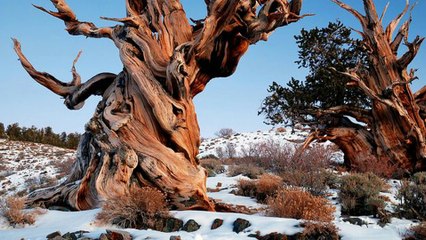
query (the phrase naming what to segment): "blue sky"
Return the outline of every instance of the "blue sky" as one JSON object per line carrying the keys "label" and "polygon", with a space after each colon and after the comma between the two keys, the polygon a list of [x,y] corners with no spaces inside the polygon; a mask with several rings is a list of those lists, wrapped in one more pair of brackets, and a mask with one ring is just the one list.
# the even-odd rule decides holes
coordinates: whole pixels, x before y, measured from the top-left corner
{"label": "blue sky", "polygon": [[[117,50],[111,41],[104,39],[89,39],[79,36],[70,36],[65,30],[62,22],[34,8],[31,3],[53,9],[49,0],[0,0],[0,17],[2,24],[0,34],[0,70],[0,122],[7,124],[18,122],[23,126],[52,127],[56,131],[83,132],[85,124],[92,115],[100,98],[92,97],[81,110],[75,111],[68,110],[63,104],[63,100],[31,79],[21,66],[12,48],[11,37],[17,37],[21,42],[24,53],[38,70],[47,71],[63,81],[69,81],[71,77],[70,67],[79,50],[84,51],[76,67],[84,80],[98,73],[107,71],[117,73],[122,69]],[[237,70],[231,77],[212,80],[203,92],[196,97],[195,102],[202,136],[209,137],[222,128],[232,128],[238,132],[264,130],[272,127],[263,123],[264,117],[256,115],[261,103],[267,93],[267,89],[272,80],[285,84],[292,76],[302,80],[306,71],[298,68],[294,62],[297,58],[297,48],[293,36],[299,33],[302,28],[324,27],[331,21],[338,19],[348,26],[359,29],[359,25],[352,16],[328,0],[305,0],[302,12],[317,14],[275,31],[267,42],[260,42],[250,48],[241,61]],[[99,26],[108,26],[116,23],[100,20],[99,16],[116,17],[123,17],[125,13],[124,8],[124,1],[110,0],[68,0],[69,4],[74,10],[80,20],[94,22]],[[426,0],[418,0],[417,5],[413,12],[413,22],[411,26],[410,40],[417,35],[426,36]],[[417,75],[420,79],[413,84],[413,89],[418,89],[423,86],[426,76],[426,44],[423,45],[416,59],[412,62],[411,67],[419,69]],[[205,15],[205,7],[204,0],[182,0],[188,17],[201,20]],[[385,19],[386,23],[403,9],[406,0],[390,0],[390,5]],[[361,0],[346,0],[345,2],[362,11]],[[387,1],[376,0],[377,8],[380,13]]]}

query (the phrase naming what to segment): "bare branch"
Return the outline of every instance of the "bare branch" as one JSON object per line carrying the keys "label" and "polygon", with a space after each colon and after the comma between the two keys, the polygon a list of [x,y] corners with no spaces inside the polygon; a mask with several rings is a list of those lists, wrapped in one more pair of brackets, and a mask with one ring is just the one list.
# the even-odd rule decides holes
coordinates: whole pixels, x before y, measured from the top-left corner
{"label": "bare branch", "polygon": [[339,0],[332,0],[333,2],[337,4],[342,8],[346,10],[356,17],[360,22],[363,27],[363,28],[367,26],[366,17],[364,16],[356,10],[354,9],[350,6],[346,4]]}
{"label": "bare branch", "polygon": [[101,73],[96,75],[88,80],[83,84],[74,89],[72,93],[66,96],[64,103],[67,107],[72,110],[77,110],[84,106],[84,101],[92,95],[102,95],[104,92],[113,82],[116,79],[117,75],[112,73]]}
{"label": "bare branch", "polygon": [[402,41],[408,37],[408,35],[410,24],[412,20],[411,15],[410,17],[400,28],[397,35],[396,35],[394,39],[390,45],[394,55],[397,55],[398,50],[400,45]]}
{"label": "bare branch", "polygon": [[402,56],[397,60],[398,64],[401,68],[402,69],[406,69],[407,67],[415,57],[417,55],[418,51],[419,50],[422,43],[425,38],[417,36],[414,41],[410,43],[409,41],[404,38],[405,40],[405,44],[408,48],[408,51]]}
{"label": "bare branch", "polygon": [[81,84],[81,78],[77,71],[76,72],[75,64],[76,64],[78,60],[81,55],[82,51],[79,51],[79,52],[73,62],[72,68],[71,70],[73,77],[73,81],[72,79],[71,85],[76,86]]}
{"label": "bare branch", "polygon": [[377,93],[375,93],[372,89],[368,87],[360,77],[355,71],[344,72],[338,71],[338,70],[334,68],[330,68],[330,69],[350,78],[352,81],[348,83],[348,85],[353,86],[357,86],[369,97],[373,100],[375,100],[387,105],[391,107],[394,107],[393,103],[390,100],[379,97]]}
{"label": "bare branch", "polygon": [[415,101],[419,100],[424,101],[426,100],[426,85],[424,86],[416,92],[414,94],[414,98],[417,100]]}
{"label": "bare branch", "polygon": [[97,28],[93,23],[89,22],[82,22],[78,21],[76,16],[72,10],[64,0],[50,0],[53,4],[58,11],[59,12],[54,12],[46,9],[40,6],[34,5],[33,6],[40,10],[49,14],[64,21],[67,30],[69,34],[74,35],[82,35],[87,37],[100,38],[111,38],[112,34],[113,28],[109,27]]}
{"label": "bare branch", "polygon": [[384,22],[383,21],[383,19],[385,15],[390,4],[390,2],[387,2],[387,3],[383,11],[379,20],[380,20],[380,23]]}
{"label": "bare branch", "polygon": [[[25,70],[29,73],[30,76],[40,84],[44,86],[56,94],[64,97],[70,94],[76,87],[70,84],[65,83],[57,79],[53,76],[48,73],[44,72],[40,72],[35,69],[24,55],[22,52],[20,43],[17,39],[13,39],[14,45],[14,49],[17,54],[20,61]],[[73,80],[73,82],[77,82],[77,80]]]}
{"label": "bare branch", "polygon": [[337,106],[326,109],[320,109],[316,110],[316,113],[320,115],[324,114],[341,115],[346,115],[350,116],[354,118],[358,121],[368,124],[370,124],[372,120],[371,115],[371,111],[366,109],[351,106],[345,105],[340,105],[342,106]]}
{"label": "bare branch", "polygon": [[21,63],[24,68],[35,81],[44,86],[56,94],[65,98],[65,104],[68,108],[73,110],[80,109],[83,105],[85,100],[92,95],[101,95],[111,84],[116,77],[116,74],[110,73],[102,73],[93,77],[83,84],[81,84],[80,76],[75,69],[75,65],[81,53],[81,50],[73,62],[72,71],[73,78],[70,83],[66,83],[59,80],[50,74],[45,72],[40,72],[35,69],[22,52],[20,43],[17,39],[13,39],[15,52],[16,52]]}
{"label": "bare branch", "polygon": [[405,15],[408,10],[409,6],[409,0],[406,0],[406,4],[402,12],[394,19],[390,22],[386,29],[385,33],[389,43],[393,40],[392,39],[393,33],[396,28],[400,22],[400,21],[404,15]]}

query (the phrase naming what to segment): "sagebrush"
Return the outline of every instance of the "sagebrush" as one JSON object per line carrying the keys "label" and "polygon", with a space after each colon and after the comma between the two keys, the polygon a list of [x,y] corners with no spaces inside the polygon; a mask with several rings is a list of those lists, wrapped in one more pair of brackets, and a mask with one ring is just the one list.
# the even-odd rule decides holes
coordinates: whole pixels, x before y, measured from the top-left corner
{"label": "sagebrush", "polygon": [[276,195],[277,190],[281,188],[283,184],[282,178],[278,176],[270,174],[263,174],[257,180],[253,180],[241,179],[237,182],[237,189],[238,187],[237,194],[240,195],[247,196],[256,198],[259,203],[264,203],[268,197],[272,197]]}
{"label": "sagebrush", "polygon": [[372,173],[355,173],[348,175],[341,177],[341,184],[339,193],[339,197],[342,204],[342,214],[356,215],[354,216],[365,215],[378,214],[378,210],[383,209],[385,204],[382,198],[379,197],[379,193],[384,189],[386,185],[382,179]]}
{"label": "sagebrush", "polygon": [[25,206],[25,198],[21,197],[17,197],[11,196],[1,201],[2,208],[1,206],[1,210],[2,214],[7,220],[11,226],[15,226],[25,224],[34,224],[36,215],[38,215],[40,211],[26,211],[24,210]]}
{"label": "sagebrush", "polygon": [[406,181],[402,181],[401,186],[398,190],[397,197],[400,201],[400,205],[399,206],[402,213],[404,217],[409,218],[413,218],[422,220],[426,220],[426,172],[420,172],[413,175],[410,180]]}
{"label": "sagebrush", "polygon": [[129,194],[114,199],[110,199],[103,204],[102,211],[95,217],[102,223],[114,224],[124,228],[149,229],[147,228],[155,229],[157,222],[170,216],[167,206],[166,198],[164,194],[157,190],[149,187],[145,187],[141,188],[131,188]]}
{"label": "sagebrush", "polygon": [[316,196],[314,196],[308,192],[299,189],[293,188],[283,188],[278,190],[276,196],[267,199],[267,203],[269,207],[269,215],[279,217],[291,218],[308,220],[325,222],[329,222],[334,219],[334,215],[335,207],[328,201],[324,198]]}

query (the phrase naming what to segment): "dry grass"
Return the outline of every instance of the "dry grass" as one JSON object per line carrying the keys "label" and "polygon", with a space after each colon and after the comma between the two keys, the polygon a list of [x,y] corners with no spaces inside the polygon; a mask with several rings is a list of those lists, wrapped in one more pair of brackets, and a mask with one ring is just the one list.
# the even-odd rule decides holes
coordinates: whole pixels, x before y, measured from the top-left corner
{"label": "dry grass", "polygon": [[216,175],[217,174],[223,173],[225,172],[225,168],[220,160],[211,158],[207,158],[209,159],[201,159],[200,161],[200,165],[206,169],[208,173],[208,177],[212,177]]}
{"label": "dry grass", "polygon": [[325,222],[331,222],[334,218],[333,214],[336,208],[330,204],[325,198],[319,197],[314,196],[308,192],[293,188],[283,188],[278,191],[276,197],[272,197],[267,199],[267,203],[269,207],[269,213],[271,216],[291,218]]}
{"label": "dry grass", "polygon": [[233,165],[229,166],[228,171],[228,176],[234,177],[232,176],[242,175],[248,177],[252,179],[256,179],[261,175],[265,173],[265,170],[262,168],[247,164],[243,165]]}
{"label": "dry grass", "polygon": [[422,240],[426,239],[426,222],[423,222],[418,225],[411,227],[409,233],[407,233],[404,239],[407,240]]}
{"label": "dry grass", "polygon": [[103,204],[102,211],[95,217],[102,223],[114,224],[124,228],[131,228],[146,229],[148,228],[155,229],[155,225],[159,220],[170,216],[167,208],[165,195],[158,190],[148,187],[142,188],[131,188],[129,195],[115,199],[111,199]]}
{"label": "dry grass", "polygon": [[278,189],[282,188],[283,184],[283,181],[281,177],[275,175],[269,174],[262,174],[256,183],[256,199],[261,203],[265,202],[268,197],[272,197],[275,196]]}
{"label": "dry grass", "polygon": [[306,239],[306,240],[310,239],[321,240],[336,240],[340,239],[338,233],[338,228],[332,223],[326,223],[308,222],[304,222],[303,225],[304,229],[299,238],[300,239]]}
{"label": "dry grass", "polygon": [[278,176],[270,174],[262,174],[258,180],[252,180],[240,179],[237,184],[238,189],[236,194],[240,195],[252,197],[256,198],[259,203],[265,203],[268,197],[275,197],[277,190],[281,188],[283,184],[282,179]]}
{"label": "dry grass", "polygon": [[14,226],[26,224],[33,224],[35,221],[35,217],[41,213],[38,211],[25,212],[24,210],[25,204],[25,198],[13,197],[9,197],[2,201],[2,208],[1,208],[3,216],[7,219],[11,226]]}

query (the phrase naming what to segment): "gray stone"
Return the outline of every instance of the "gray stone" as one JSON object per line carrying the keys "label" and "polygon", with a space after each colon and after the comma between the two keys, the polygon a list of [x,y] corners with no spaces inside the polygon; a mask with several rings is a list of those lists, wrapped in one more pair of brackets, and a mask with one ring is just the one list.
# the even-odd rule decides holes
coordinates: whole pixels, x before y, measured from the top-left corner
{"label": "gray stone", "polygon": [[182,229],[183,230],[189,232],[193,232],[199,230],[199,228],[202,226],[198,224],[195,220],[191,219],[186,222]]}
{"label": "gray stone", "polygon": [[182,228],[183,224],[183,222],[182,220],[171,217],[164,220],[164,225],[162,231],[165,232],[173,232],[178,231]]}
{"label": "gray stone", "polygon": [[222,226],[223,222],[223,220],[218,218],[214,220],[212,224],[211,229],[212,230],[216,229]]}
{"label": "gray stone", "polygon": [[180,236],[171,236],[169,240],[182,240]]}
{"label": "gray stone", "polygon": [[63,235],[62,236],[63,239],[66,240],[77,240],[78,238],[75,233],[71,233],[69,232]]}
{"label": "gray stone", "polygon": [[131,240],[133,239],[131,235],[128,232],[120,230],[106,230],[107,234],[109,240]]}
{"label": "gray stone", "polygon": [[246,229],[247,228],[251,226],[251,223],[248,221],[244,219],[240,218],[239,218],[235,220],[233,224],[233,231],[237,233],[239,233]]}
{"label": "gray stone", "polygon": [[51,233],[46,236],[47,240],[48,238],[49,240],[54,238],[58,236],[61,237],[62,235],[60,231],[56,231],[56,232]]}
{"label": "gray stone", "polygon": [[345,222],[348,222],[355,225],[360,225],[358,226],[366,225],[367,227],[368,223],[363,220],[359,218],[346,218],[342,220]]}

